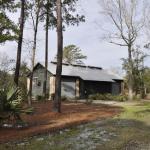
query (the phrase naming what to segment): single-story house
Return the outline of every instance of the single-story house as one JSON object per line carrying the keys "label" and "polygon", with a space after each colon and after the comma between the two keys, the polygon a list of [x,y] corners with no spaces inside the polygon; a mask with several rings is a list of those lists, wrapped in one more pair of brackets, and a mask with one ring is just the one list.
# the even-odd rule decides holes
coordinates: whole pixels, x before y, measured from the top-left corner
{"label": "single-story house", "polygon": [[[62,83],[61,92],[62,96],[65,96],[71,98],[85,98],[89,95],[91,94],[102,93],[102,94],[106,93],[110,93],[116,95],[116,94],[120,94],[122,92],[123,84],[123,79],[117,75],[109,71],[103,69],[99,67],[90,66],[78,65],[71,65],[63,63],[62,68]],[[32,94],[34,98],[37,96],[41,96],[43,95],[44,77],[44,72],[45,68],[44,67],[44,63],[37,63],[34,68],[33,77],[33,88]],[[51,95],[55,93],[55,84],[56,66],[56,62],[50,62],[48,65],[48,69],[47,88],[47,92],[51,99]],[[28,79],[27,86],[29,90],[29,83],[30,81],[28,77]]]}

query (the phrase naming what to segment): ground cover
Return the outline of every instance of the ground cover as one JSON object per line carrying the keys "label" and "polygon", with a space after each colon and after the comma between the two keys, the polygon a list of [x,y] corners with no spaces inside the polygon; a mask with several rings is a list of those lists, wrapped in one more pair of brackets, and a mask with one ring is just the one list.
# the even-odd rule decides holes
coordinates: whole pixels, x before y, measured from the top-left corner
{"label": "ground cover", "polygon": [[33,115],[24,115],[22,116],[23,120],[29,124],[28,128],[22,129],[16,129],[0,128],[0,141],[1,143],[15,140],[20,140],[24,138],[32,136],[56,131],[65,128],[74,126],[79,124],[84,123],[95,120],[100,118],[104,118],[113,116],[119,112],[120,108],[100,104],[96,105],[89,105],[82,103],[76,103],[68,102],[62,103],[62,114],[54,113],[51,110],[52,106],[52,102],[37,102],[39,103],[34,103],[33,106],[35,109]]}
{"label": "ground cover", "polygon": [[[122,106],[124,110],[119,114],[115,115],[115,117],[98,118],[94,121],[79,125],[69,128],[61,130],[52,134],[50,133],[45,135],[45,134],[26,139],[22,141],[17,141],[13,143],[1,144],[0,149],[5,150],[23,150],[21,149],[30,150],[68,150],[86,150],[84,149],[91,150],[150,150],[150,102],[135,102],[133,103],[120,103],[119,106]],[[109,105],[108,108],[109,110]]]}

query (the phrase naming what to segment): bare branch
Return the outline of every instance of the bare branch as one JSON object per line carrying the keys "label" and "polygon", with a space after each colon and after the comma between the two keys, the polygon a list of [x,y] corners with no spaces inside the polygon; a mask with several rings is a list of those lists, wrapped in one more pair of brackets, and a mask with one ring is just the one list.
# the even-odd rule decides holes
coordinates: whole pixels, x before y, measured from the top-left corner
{"label": "bare branch", "polygon": [[111,41],[108,43],[110,43],[121,46],[129,46],[126,44],[117,43],[112,41]]}

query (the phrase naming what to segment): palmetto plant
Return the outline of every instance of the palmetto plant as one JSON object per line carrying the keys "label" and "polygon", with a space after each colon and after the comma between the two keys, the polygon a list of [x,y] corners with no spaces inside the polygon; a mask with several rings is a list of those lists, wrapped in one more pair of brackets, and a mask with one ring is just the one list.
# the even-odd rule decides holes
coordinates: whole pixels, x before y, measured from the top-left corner
{"label": "palmetto plant", "polygon": [[32,108],[23,108],[23,106],[22,101],[23,103],[22,94],[22,90],[18,87],[12,87],[7,93],[4,91],[0,91],[0,110],[1,114],[0,116],[0,120],[3,120],[13,118],[17,121],[20,120],[21,122],[21,119],[20,114],[25,113],[30,113],[32,112]]}

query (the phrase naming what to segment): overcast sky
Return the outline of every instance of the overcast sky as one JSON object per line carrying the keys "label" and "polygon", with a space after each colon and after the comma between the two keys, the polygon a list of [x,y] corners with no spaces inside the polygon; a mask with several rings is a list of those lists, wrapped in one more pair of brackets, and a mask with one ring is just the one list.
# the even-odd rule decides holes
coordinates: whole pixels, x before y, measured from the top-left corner
{"label": "overcast sky", "polygon": [[[83,52],[83,54],[87,55],[87,60],[85,61],[86,65],[101,66],[99,67],[107,68],[116,67],[114,68],[121,67],[121,63],[122,63],[120,59],[124,57],[127,57],[127,49],[126,47],[122,47],[111,44],[106,41],[102,41],[101,37],[102,35],[102,31],[100,26],[104,23],[104,21],[102,17],[99,12],[100,12],[100,7],[97,1],[99,0],[80,0],[78,8],[79,8],[79,12],[80,12],[85,15],[86,19],[86,23],[81,23],[78,27],[74,26],[72,26],[66,29],[64,33],[64,46],[71,44],[74,44],[81,48]],[[37,54],[36,61],[44,61],[45,39],[45,32],[43,31],[43,27],[44,26],[40,25],[38,36]],[[49,31],[49,61],[53,60],[56,54],[57,45],[56,36],[56,31]],[[8,42],[4,45],[0,47],[0,52],[5,51],[10,57],[15,58],[16,56],[17,43],[13,42]],[[26,29],[24,34],[25,40],[33,38],[32,37],[32,32],[30,28],[30,24],[28,21],[26,24]],[[24,55],[22,59],[25,60],[29,60],[28,53],[29,49],[27,49],[26,45],[24,45],[23,52]],[[18,16],[16,15],[12,15],[14,16],[10,16],[16,21],[18,20]],[[110,28],[111,30],[111,25]]]}

